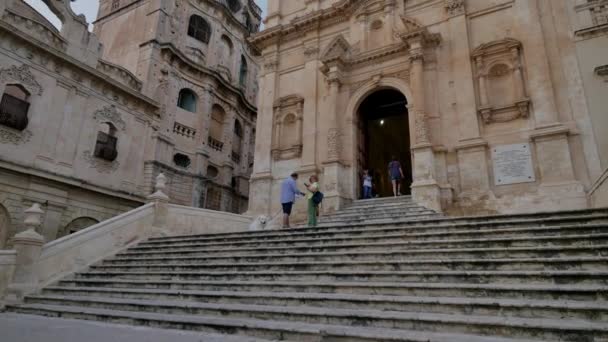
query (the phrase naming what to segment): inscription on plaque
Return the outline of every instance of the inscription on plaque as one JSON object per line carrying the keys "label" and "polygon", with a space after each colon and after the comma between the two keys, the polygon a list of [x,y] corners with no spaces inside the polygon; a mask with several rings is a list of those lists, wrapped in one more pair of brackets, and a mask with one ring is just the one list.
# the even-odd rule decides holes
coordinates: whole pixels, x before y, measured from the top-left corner
{"label": "inscription on plaque", "polygon": [[492,155],[495,185],[505,185],[521,183],[534,182],[535,178],[533,167],[532,158],[529,144],[515,144],[511,145],[506,145],[496,146],[492,148]]}

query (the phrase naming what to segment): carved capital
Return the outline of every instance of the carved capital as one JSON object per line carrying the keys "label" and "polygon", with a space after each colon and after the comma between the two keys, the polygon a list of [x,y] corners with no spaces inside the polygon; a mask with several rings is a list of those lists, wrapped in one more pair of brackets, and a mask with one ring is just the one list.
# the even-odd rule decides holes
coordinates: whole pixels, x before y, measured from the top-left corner
{"label": "carved capital", "polygon": [[0,125],[0,144],[10,144],[17,145],[24,144],[30,141],[32,133],[28,130],[21,131]]}
{"label": "carved capital", "polygon": [[453,17],[465,14],[465,4],[464,0],[445,0],[445,4],[444,6],[446,9],[448,16]]}

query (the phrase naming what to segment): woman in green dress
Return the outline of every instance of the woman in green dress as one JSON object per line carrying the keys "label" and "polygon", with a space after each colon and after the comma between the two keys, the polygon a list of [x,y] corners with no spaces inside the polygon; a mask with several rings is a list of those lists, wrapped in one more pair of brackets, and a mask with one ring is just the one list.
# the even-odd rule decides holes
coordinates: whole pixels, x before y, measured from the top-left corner
{"label": "woman in green dress", "polygon": [[305,184],[308,191],[308,193],[306,197],[308,202],[308,226],[313,227],[317,225],[318,208],[318,204],[313,201],[313,197],[315,193],[319,191],[319,186],[317,177],[313,175],[309,178],[310,184]]}

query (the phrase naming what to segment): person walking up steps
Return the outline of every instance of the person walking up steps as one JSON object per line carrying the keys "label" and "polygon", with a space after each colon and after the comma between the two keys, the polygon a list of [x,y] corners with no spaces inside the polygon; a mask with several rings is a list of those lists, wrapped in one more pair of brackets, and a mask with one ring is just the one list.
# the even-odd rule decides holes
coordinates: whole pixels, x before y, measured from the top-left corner
{"label": "person walking up steps", "polygon": [[306,197],[308,202],[308,226],[313,227],[317,225],[317,218],[319,210],[320,198],[319,200],[320,194],[319,189],[318,178],[314,175],[309,178],[310,185],[305,183],[308,193]]}
{"label": "person walking up steps", "polygon": [[366,169],[363,174],[363,199],[371,199],[372,197],[372,176],[368,173],[370,172]]}
{"label": "person walking up steps", "polygon": [[401,165],[396,156],[392,155],[392,160],[388,166],[389,176],[392,182],[393,188],[393,193],[395,197],[399,196],[401,193],[401,180],[404,176]]}
{"label": "person walking up steps", "polygon": [[298,174],[294,171],[288,178],[284,180],[281,186],[281,201],[283,213],[283,228],[290,228],[290,224],[289,220],[296,197],[297,194],[304,195],[297,187]]}

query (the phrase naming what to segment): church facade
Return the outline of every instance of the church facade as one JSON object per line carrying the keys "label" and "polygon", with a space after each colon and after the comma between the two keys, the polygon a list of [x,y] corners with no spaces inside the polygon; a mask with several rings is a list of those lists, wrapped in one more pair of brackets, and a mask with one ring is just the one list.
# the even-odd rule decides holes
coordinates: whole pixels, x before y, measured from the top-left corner
{"label": "church facade", "polygon": [[[534,0],[363,0],[269,0],[265,30],[250,39],[262,53],[256,155],[250,194],[250,213],[273,215],[280,209],[278,194],[281,181],[295,170],[303,179],[318,173],[325,196],[323,210],[332,211],[361,196],[361,174],[367,168],[374,178],[374,193],[378,196],[393,195],[387,165],[393,158],[399,161],[404,172],[402,193],[435,210],[458,215],[509,213],[585,208],[593,204],[600,205],[607,167],[608,146],[605,141],[607,85],[601,75],[601,56],[606,56],[606,1]],[[304,202],[296,206],[299,217],[305,214]]]}
{"label": "church facade", "polygon": [[251,1],[100,1],[99,17],[94,32],[90,32],[86,20],[72,11],[69,0],[43,0],[63,24],[59,30],[22,0],[0,1],[0,249],[11,245],[11,238],[23,229],[23,212],[35,202],[42,204],[45,215],[39,233],[50,241],[116,216],[142,204],[151,192],[155,176],[162,171],[168,176],[168,190],[173,203],[241,213],[247,208],[248,183],[253,157],[252,139],[255,130],[257,66],[245,39],[259,28],[261,10]]}

